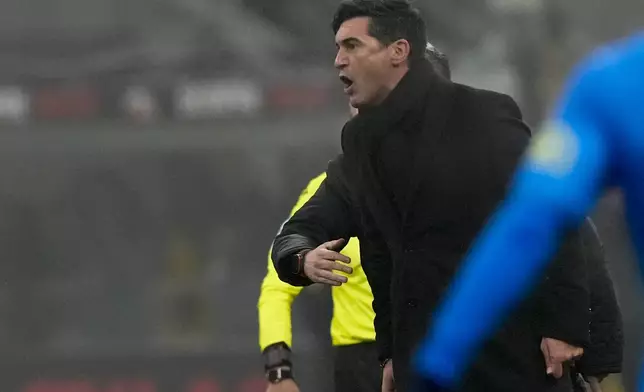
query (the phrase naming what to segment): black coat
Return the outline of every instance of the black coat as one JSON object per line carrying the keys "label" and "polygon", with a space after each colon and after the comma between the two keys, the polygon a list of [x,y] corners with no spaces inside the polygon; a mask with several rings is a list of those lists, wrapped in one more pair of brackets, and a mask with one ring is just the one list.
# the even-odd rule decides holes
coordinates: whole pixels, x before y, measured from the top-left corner
{"label": "black coat", "polygon": [[[358,236],[361,242],[361,260],[374,295],[375,325],[381,357],[392,357],[398,392],[407,392],[410,381],[410,356],[426,332],[431,316],[471,243],[504,195],[510,178],[529,141],[529,131],[516,104],[510,97],[453,83],[436,76],[424,63],[414,65],[380,107],[362,112],[346,124],[342,137],[343,154],[329,164],[326,180],[312,199],[286,223],[274,242],[273,259],[280,278],[294,285],[311,284],[308,279],[294,274],[294,254],[332,239]],[[503,324],[496,336],[487,344],[466,377],[463,391],[557,391],[558,385],[547,377],[539,344],[542,337],[552,337],[575,344],[585,344],[588,337],[588,297],[585,274],[585,261],[578,233],[572,233],[552,266],[551,279]]]}
{"label": "black coat", "polygon": [[577,362],[577,367],[582,374],[589,376],[603,376],[613,373],[618,373],[622,372],[623,348],[624,344],[623,327],[621,311],[615,295],[614,286],[607,267],[602,244],[592,222],[589,218],[582,228],[582,234],[587,260],[590,295],[590,309],[591,313],[590,328],[590,341],[581,360]]}

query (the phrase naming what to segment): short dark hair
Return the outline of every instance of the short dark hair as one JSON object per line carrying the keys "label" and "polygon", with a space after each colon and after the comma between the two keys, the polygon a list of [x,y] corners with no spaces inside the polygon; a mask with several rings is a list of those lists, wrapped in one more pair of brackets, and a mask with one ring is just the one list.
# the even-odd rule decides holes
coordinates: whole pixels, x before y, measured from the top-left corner
{"label": "short dark hair", "polygon": [[432,65],[435,71],[440,75],[446,79],[451,80],[451,70],[449,60],[445,54],[428,42],[426,46],[425,53],[425,57]]}
{"label": "short dark hair", "polygon": [[334,33],[338,31],[341,25],[348,20],[359,17],[366,17],[370,18],[368,31],[371,36],[375,38],[383,45],[389,45],[399,39],[406,39],[410,45],[410,58],[423,58],[427,41],[426,36],[426,25],[418,10],[412,6],[408,0],[343,0],[338,7],[333,19],[332,26]]}

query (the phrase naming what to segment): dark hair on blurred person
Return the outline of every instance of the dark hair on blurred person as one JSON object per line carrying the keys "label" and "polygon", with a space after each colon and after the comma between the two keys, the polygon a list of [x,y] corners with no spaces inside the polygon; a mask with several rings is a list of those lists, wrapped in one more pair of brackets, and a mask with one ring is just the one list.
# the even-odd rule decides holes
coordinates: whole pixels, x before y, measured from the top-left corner
{"label": "dark hair on blurred person", "polygon": [[434,70],[440,75],[446,79],[451,80],[451,70],[449,60],[447,56],[431,44],[431,43],[427,42],[425,52],[425,57],[432,65]]}
{"label": "dark hair on blurred person", "polygon": [[425,23],[417,9],[411,6],[410,2],[406,0],[343,0],[338,7],[332,22],[333,33],[337,33],[341,25],[348,20],[360,17],[369,17],[368,33],[383,45],[387,46],[400,39],[404,39],[410,43],[410,59],[422,59],[425,53],[425,48],[427,43]]}

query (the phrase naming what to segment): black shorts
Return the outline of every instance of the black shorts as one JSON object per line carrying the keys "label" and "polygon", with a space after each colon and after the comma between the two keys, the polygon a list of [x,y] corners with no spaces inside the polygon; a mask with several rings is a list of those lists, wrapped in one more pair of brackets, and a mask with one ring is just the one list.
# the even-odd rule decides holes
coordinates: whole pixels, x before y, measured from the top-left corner
{"label": "black shorts", "polygon": [[358,344],[334,347],[334,378],[335,392],[380,392],[382,371],[378,361],[378,352],[375,342],[366,342]]}

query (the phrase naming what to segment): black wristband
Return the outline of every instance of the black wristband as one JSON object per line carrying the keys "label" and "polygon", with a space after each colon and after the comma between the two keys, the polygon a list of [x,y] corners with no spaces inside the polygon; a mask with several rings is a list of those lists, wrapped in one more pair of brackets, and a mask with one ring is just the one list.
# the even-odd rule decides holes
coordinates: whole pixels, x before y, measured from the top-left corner
{"label": "black wristband", "polygon": [[266,372],[266,377],[267,381],[273,384],[276,384],[284,380],[291,379],[289,380],[294,380],[292,369],[289,367],[279,367],[277,368],[271,369]]}
{"label": "black wristband", "polygon": [[294,269],[293,271],[294,275],[300,276],[302,277],[306,277],[305,273],[304,272],[304,263],[307,252],[308,253],[313,249],[306,249],[297,253],[293,256],[294,260]]}
{"label": "black wristband", "polygon": [[276,368],[281,367],[292,367],[291,357],[291,351],[287,344],[283,342],[273,344],[265,348],[263,352],[264,362],[265,371]]}

